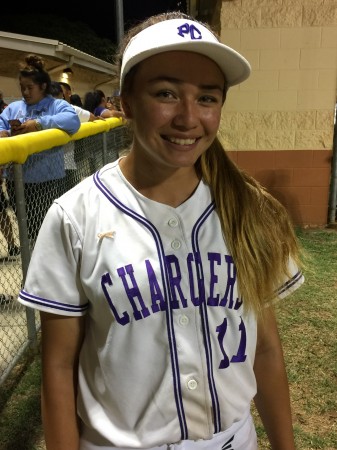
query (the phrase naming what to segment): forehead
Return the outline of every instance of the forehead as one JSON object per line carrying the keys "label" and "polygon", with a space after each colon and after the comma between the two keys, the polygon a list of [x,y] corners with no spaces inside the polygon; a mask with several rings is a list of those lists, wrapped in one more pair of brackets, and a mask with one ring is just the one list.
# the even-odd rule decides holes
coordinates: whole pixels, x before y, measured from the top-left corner
{"label": "forehead", "polygon": [[140,62],[137,72],[140,76],[155,77],[159,76],[176,78],[201,80],[209,82],[224,83],[224,76],[218,65],[212,60],[206,56],[194,52],[186,51],[169,51],[154,55]]}
{"label": "forehead", "polygon": [[21,76],[19,79],[20,83],[20,85],[37,85],[37,83],[34,83],[33,79],[31,78],[33,77],[25,77]]}

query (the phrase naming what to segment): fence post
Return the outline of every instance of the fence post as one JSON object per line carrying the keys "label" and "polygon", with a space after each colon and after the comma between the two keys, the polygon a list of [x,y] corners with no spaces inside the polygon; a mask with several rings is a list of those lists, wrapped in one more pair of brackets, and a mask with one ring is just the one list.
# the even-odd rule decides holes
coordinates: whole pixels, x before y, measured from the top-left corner
{"label": "fence post", "polygon": [[[24,189],[23,173],[21,164],[14,164],[14,180],[16,204],[16,212],[18,224],[20,245],[21,250],[22,270],[23,277],[22,282],[22,287],[24,285],[30,260],[30,244],[28,236],[27,219],[25,198]],[[37,341],[37,334],[35,316],[35,312],[32,308],[25,308],[27,323],[28,339],[32,348],[35,348]]]}
{"label": "fence post", "polygon": [[102,156],[103,166],[107,164],[109,162],[108,160],[108,156],[107,139],[107,133],[102,133],[102,144],[103,142]]}
{"label": "fence post", "polygon": [[332,165],[331,174],[330,192],[329,205],[329,210],[328,225],[331,226],[336,223],[336,217],[337,195],[337,118],[335,118],[334,130],[333,147]]}

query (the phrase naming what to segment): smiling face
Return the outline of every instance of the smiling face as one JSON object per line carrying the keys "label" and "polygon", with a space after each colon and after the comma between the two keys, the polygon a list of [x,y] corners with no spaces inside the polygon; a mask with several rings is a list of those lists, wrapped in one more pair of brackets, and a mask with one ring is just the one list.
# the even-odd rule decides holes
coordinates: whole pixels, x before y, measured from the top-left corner
{"label": "smiling face", "polygon": [[225,90],[225,82],[224,75],[216,64],[207,57],[196,53],[183,51],[171,51],[152,56],[139,64],[132,79],[130,89],[122,95],[122,104],[127,117],[132,121],[134,134],[134,141],[132,150],[146,161],[169,168],[180,168],[193,166],[202,153],[206,151],[216,137],[219,125]]}

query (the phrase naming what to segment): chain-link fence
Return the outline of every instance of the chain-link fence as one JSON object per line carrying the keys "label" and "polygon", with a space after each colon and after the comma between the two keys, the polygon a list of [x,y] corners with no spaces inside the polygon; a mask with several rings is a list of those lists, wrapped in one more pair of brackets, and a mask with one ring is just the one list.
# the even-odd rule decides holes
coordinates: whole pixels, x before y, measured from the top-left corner
{"label": "chain-link fence", "polygon": [[[117,126],[106,132],[96,134],[77,140],[70,141],[66,145],[29,156],[24,165],[11,163],[1,166],[0,215],[0,375],[0,386],[4,381],[26,349],[36,346],[39,327],[39,315],[33,310],[22,306],[17,300],[18,294],[23,284],[36,238],[43,219],[53,200],[58,197],[107,163],[116,160],[121,152],[130,145],[130,137],[126,126]],[[41,261],[41,264],[48,264],[48,261]]]}

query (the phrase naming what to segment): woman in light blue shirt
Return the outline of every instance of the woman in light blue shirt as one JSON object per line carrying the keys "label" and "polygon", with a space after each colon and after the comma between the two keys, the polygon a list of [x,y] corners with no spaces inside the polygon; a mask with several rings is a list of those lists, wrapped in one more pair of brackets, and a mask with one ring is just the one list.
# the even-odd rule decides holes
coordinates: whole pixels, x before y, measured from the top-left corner
{"label": "woman in light blue shirt", "polygon": [[[63,99],[56,99],[50,95],[51,78],[44,67],[46,62],[38,55],[27,55],[19,71],[19,79],[20,87],[23,99],[10,103],[6,109],[0,114],[0,138],[8,137],[42,130],[55,128],[63,130],[72,135],[77,132],[80,127],[80,121],[73,107]],[[31,239],[35,239],[46,212],[53,200],[62,194],[62,180],[65,176],[63,147],[55,147],[47,151],[31,155],[23,166],[23,177],[25,185],[25,194],[28,223],[28,234]],[[7,188],[11,203],[14,204],[15,194],[12,167],[6,171],[7,183]],[[53,198],[46,199],[46,193],[51,193]]]}

